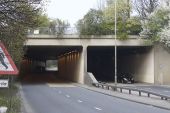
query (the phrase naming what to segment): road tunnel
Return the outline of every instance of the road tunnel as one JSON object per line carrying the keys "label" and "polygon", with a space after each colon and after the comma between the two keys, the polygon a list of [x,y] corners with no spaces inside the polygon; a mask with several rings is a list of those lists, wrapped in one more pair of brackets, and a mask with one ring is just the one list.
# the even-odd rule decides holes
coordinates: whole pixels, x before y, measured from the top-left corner
{"label": "road tunnel", "polygon": [[[121,74],[128,73],[132,75],[134,77],[135,81],[135,82],[148,83],[154,83],[154,56],[153,47],[151,46],[118,46],[117,49],[117,73],[118,79]],[[87,49],[87,68],[88,72],[92,72],[96,78],[97,80],[107,82],[114,82],[115,71],[115,50],[114,46],[89,46]]]}
{"label": "road tunnel", "polygon": [[25,46],[24,49],[25,52],[21,67],[22,72],[21,73],[22,77],[21,77],[24,81],[43,82],[59,82],[56,80],[60,79],[71,82],[82,82],[81,76],[79,76],[79,72],[77,71],[79,67],[80,63],[81,56],[82,46]]}

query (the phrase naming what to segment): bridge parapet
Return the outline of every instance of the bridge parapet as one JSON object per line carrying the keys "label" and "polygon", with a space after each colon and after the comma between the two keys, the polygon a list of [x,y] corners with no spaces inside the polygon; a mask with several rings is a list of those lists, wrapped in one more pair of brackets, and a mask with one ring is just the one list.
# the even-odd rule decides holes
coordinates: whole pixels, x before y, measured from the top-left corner
{"label": "bridge parapet", "polygon": [[[55,46],[113,46],[117,43],[118,46],[151,46],[152,44],[153,43],[148,43],[146,38],[141,37],[138,35],[129,35],[127,40],[121,40],[117,39],[116,43],[115,40],[115,36],[113,35],[82,35],[76,34],[77,32],[68,32],[64,34],[60,35],[55,34],[50,32],[50,29],[44,28],[46,30],[45,34],[44,32],[37,31],[35,30],[34,32],[32,31],[29,32],[27,36],[27,40],[25,44],[26,45],[30,46],[37,45],[46,46],[50,45]],[[37,30],[39,30],[38,28]]]}
{"label": "bridge parapet", "polygon": [[[67,38],[74,39],[94,39],[92,38],[97,39],[114,39],[115,36],[113,35],[78,35],[72,34],[68,35],[70,34],[59,36],[55,35],[41,34],[29,34],[28,33],[27,38],[33,38],[42,39],[40,38],[47,39],[45,38],[50,39],[56,39],[54,38],[59,39],[69,39]],[[129,34],[128,39],[146,39],[137,35],[130,35]]]}
{"label": "bridge parapet", "polygon": [[[113,40],[115,36],[113,35],[107,34],[109,35],[80,35],[75,27],[68,27],[64,28],[60,27],[56,27],[56,29],[54,32],[51,28],[47,27],[39,27],[41,28],[32,29],[28,30],[28,32],[27,37],[30,38],[59,38],[57,39],[64,38],[82,38],[86,39],[87,37],[87,39],[94,38],[100,38],[102,39],[113,38]],[[129,34],[128,39],[130,38],[131,39],[144,39],[144,37],[140,37],[139,35],[130,35]]]}

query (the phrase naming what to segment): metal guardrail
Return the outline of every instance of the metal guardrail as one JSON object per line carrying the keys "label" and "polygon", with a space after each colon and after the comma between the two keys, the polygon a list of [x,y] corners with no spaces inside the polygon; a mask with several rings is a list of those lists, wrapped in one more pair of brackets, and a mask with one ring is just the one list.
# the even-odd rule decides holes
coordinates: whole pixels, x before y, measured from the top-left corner
{"label": "metal guardrail", "polygon": [[170,96],[165,95],[156,93],[154,92],[144,90],[140,89],[130,88],[118,86],[109,85],[105,83],[100,83],[102,82],[98,83],[92,83],[92,85],[96,87],[105,89],[109,90],[112,89],[114,91],[118,91],[119,88],[119,90],[122,94],[123,90],[127,90],[129,94],[132,94],[132,91],[134,91],[138,92],[139,96],[142,96],[142,92],[143,93],[147,94],[148,97],[151,97],[151,95],[159,97],[163,100],[170,100]]}

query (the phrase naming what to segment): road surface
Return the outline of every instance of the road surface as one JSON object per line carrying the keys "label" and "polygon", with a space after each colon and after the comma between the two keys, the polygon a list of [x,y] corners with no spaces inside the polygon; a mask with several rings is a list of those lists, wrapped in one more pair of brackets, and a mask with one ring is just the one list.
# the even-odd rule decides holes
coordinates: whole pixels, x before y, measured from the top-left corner
{"label": "road surface", "polygon": [[137,103],[117,98],[109,96],[99,93],[88,90],[83,88],[77,87],[62,87],[62,85],[58,87],[49,87],[48,85],[44,84],[31,85],[29,84],[23,84],[21,89],[23,94],[22,95],[24,99],[25,109],[24,113],[28,113],[27,110],[30,113],[170,113],[170,111],[164,109],[158,108],[151,106]]}

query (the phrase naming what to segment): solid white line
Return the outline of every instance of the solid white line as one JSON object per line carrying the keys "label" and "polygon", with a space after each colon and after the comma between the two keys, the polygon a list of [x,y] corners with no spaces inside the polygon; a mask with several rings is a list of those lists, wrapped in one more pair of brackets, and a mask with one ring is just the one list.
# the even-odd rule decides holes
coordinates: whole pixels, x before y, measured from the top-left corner
{"label": "solid white line", "polygon": [[82,103],[84,101],[78,100],[77,101],[77,102]]}
{"label": "solid white line", "polygon": [[98,107],[94,107],[95,109],[101,111],[102,109]]}
{"label": "solid white line", "polygon": [[70,98],[70,96],[68,95],[65,96],[68,98]]}

